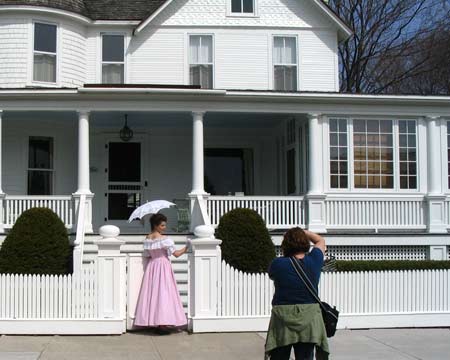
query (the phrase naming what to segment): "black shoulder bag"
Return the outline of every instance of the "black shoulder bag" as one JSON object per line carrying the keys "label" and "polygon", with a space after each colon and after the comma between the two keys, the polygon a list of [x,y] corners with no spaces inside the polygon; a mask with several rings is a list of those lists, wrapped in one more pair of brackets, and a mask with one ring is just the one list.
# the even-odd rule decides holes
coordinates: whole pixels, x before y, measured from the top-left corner
{"label": "black shoulder bag", "polygon": [[327,337],[333,337],[335,334],[338,320],[339,312],[336,307],[332,307],[328,304],[321,301],[316,292],[312,284],[302,266],[300,262],[294,257],[290,257],[290,261],[296,272],[314,298],[319,304],[321,308],[323,320],[326,328]]}

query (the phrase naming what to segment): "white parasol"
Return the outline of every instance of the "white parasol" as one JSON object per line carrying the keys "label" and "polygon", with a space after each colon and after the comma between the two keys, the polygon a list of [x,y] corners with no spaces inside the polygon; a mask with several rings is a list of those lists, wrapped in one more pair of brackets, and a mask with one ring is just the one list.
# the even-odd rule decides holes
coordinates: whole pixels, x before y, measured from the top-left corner
{"label": "white parasol", "polygon": [[130,222],[137,219],[142,220],[145,216],[157,213],[161,210],[167,208],[171,208],[169,207],[177,205],[173,203],[165,200],[153,200],[155,201],[148,202],[142,205],[135,209],[131,215],[128,220],[128,222]]}

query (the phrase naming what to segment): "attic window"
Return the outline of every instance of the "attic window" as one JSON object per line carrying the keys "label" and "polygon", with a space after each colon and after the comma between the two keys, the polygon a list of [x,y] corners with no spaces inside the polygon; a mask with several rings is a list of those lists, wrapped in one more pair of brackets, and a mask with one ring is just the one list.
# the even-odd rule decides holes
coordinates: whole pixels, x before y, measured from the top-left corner
{"label": "attic window", "polygon": [[231,0],[231,15],[253,15],[255,12],[255,0]]}

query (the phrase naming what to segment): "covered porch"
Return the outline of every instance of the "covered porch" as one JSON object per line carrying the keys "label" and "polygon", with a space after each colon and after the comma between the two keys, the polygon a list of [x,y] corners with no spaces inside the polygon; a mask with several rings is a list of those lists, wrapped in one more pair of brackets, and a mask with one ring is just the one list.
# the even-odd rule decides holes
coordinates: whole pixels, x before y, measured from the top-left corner
{"label": "covered porch", "polygon": [[[106,223],[118,225],[124,234],[143,233],[149,230],[136,222],[128,225],[126,218],[136,206],[153,199],[173,200],[178,206],[167,211],[170,233],[188,233],[197,225],[208,222],[216,227],[222,215],[236,207],[251,208],[261,214],[270,230],[275,231],[302,225],[319,232],[359,232],[404,231],[447,233],[450,223],[450,203],[445,171],[446,159],[432,155],[440,154],[447,145],[445,116],[422,116],[425,110],[419,103],[412,107],[407,99],[394,101],[388,110],[381,106],[379,99],[337,97],[331,100],[323,94],[314,99],[274,94],[247,94],[213,90],[202,90],[94,89],[66,90],[5,96],[1,118],[3,162],[1,167],[0,224],[4,231],[11,227],[24,210],[37,206],[49,207],[59,215],[69,229],[76,233],[80,197],[85,198],[84,232],[91,233]],[[347,171],[345,180],[353,184],[344,191],[336,187],[344,178],[340,167],[335,171],[332,161],[354,168],[355,155],[352,134],[344,134],[350,150],[334,159],[332,132],[340,136],[339,130],[330,130],[330,119],[347,116],[371,118],[412,119],[417,122],[418,163],[416,191],[396,191],[400,188],[357,189],[354,183],[359,175]],[[125,114],[127,125],[134,134],[126,141],[119,135],[125,124]],[[428,111],[445,113],[446,109],[430,100]],[[400,164],[395,162],[393,177],[398,176]],[[398,156],[398,143],[392,151],[394,157]]]}

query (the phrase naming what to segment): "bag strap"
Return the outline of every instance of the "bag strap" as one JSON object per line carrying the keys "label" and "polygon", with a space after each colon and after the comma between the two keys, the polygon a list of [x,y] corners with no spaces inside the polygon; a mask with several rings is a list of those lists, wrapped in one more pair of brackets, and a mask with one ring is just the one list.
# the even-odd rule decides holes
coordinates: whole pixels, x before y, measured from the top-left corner
{"label": "bag strap", "polygon": [[303,268],[295,257],[291,256],[290,259],[291,263],[300,279],[302,280],[309,291],[319,305],[325,310],[326,310],[316,292],[311,282],[305,272]]}

